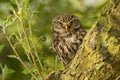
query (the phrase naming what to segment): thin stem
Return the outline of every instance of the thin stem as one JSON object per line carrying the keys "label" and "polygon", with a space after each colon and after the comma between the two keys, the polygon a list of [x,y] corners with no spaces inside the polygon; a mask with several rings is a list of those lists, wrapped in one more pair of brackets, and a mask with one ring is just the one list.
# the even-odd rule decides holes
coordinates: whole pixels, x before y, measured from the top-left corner
{"label": "thin stem", "polygon": [[35,60],[35,58],[32,51],[29,40],[28,41],[28,37],[25,29],[24,24],[20,17],[16,15],[18,18],[21,24],[25,37],[27,42],[28,48],[29,48],[31,57],[34,64],[34,66],[36,69],[36,70],[41,78],[43,80],[44,80],[41,73],[40,72],[38,68],[37,64]]}
{"label": "thin stem", "polygon": [[[34,55],[31,48],[30,43],[28,39],[28,35],[27,35],[25,27],[23,22],[21,18],[15,13],[16,16],[19,20],[21,24],[21,26],[23,30],[23,32],[25,36],[28,47],[29,48],[31,57],[34,64],[34,68],[35,67],[37,72],[41,79],[41,80],[45,80],[44,79],[41,73],[38,68]],[[18,11],[20,7],[18,1],[19,0],[16,0],[16,3],[18,7]]]}
{"label": "thin stem", "polygon": [[36,56],[38,60],[40,66],[43,71],[43,67],[41,61],[39,59],[38,53],[34,43],[35,43],[33,39],[32,38],[32,42],[35,50]]}
{"label": "thin stem", "polygon": [[[32,44],[34,48],[36,55],[37,58],[40,66],[43,71],[43,67],[41,61],[39,59],[38,52],[36,48],[35,43],[33,37],[31,37]],[[30,31],[30,35],[33,36],[31,29],[30,23],[29,22]]]}
{"label": "thin stem", "polygon": [[37,78],[35,76],[28,68],[22,60],[17,52],[9,38],[6,33],[5,29],[3,27],[3,31],[10,45],[15,53],[16,57],[22,64],[25,68],[32,76],[33,78],[37,80]]}
{"label": "thin stem", "polygon": [[[32,62],[30,58],[30,56],[27,52],[26,50],[25,53],[26,54],[28,59],[31,64]],[[17,28],[18,32],[20,37],[21,37],[20,31],[19,30],[17,26]],[[19,40],[19,39],[18,38],[18,40]]]}

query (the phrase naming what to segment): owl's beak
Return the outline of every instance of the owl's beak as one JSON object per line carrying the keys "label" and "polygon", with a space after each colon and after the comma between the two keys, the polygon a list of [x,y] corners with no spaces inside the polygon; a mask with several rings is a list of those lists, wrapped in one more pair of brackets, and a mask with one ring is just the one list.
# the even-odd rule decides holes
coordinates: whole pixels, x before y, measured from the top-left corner
{"label": "owl's beak", "polygon": [[66,24],[65,26],[65,30],[68,30],[68,26]]}
{"label": "owl's beak", "polygon": [[63,27],[67,32],[68,30],[68,25],[69,24],[65,23],[64,22]]}

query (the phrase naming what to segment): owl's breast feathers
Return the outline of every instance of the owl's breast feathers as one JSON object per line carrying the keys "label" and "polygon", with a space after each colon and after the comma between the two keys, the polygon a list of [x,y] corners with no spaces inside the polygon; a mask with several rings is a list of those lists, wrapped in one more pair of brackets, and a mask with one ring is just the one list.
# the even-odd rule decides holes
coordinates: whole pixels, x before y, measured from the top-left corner
{"label": "owl's breast feathers", "polygon": [[56,35],[55,34],[53,43],[54,45],[54,49],[56,54],[59,58],[63,64],[64,65],[68,64],[73,58],[75,55],[75,54],[77,51],[79,47],[82,42],[86,32],[82,33],[79,31],[74,33],[73,33],[62,36],[58,35]]}

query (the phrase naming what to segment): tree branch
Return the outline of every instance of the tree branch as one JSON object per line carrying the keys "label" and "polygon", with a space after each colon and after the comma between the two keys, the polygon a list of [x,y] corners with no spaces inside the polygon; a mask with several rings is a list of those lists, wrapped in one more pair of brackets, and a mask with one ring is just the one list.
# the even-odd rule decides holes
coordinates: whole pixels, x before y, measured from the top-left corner
{"label": "tree branch", "polygon": [[55,72],[46,79],[49,80],[114,80],[119,80],[120,78],[120,0],[110,0],[106,5],[103,10],[103,11],[100,17],[96,23],[94,24],[92,28],[87,34],[82,45],[82,48],[79,49],[75,57],[72,61],[64,70]]}

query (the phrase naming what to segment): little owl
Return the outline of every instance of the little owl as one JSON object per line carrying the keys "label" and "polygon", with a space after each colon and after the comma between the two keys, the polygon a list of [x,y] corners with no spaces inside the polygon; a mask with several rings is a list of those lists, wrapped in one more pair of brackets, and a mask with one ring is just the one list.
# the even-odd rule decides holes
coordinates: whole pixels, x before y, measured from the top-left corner
{"label": "little owl", "polygon": [[83,29],[79,19],[78,17],[71,14],[63,14],[61,15],[60,15],[54,18],[52,22],[53,26],[53,46],[55,54],[62,63],[65,66],[70,63],[70,61],[74,58],[75,54],[77,51],[83,40],[86,33],[85,29]]}

